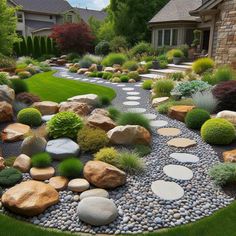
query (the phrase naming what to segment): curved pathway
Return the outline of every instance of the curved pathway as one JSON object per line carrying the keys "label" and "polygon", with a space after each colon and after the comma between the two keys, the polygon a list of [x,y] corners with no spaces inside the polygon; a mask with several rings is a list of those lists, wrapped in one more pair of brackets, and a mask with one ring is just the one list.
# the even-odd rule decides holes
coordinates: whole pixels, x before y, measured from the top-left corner
{"label": "curved pathway", "polygon": [[[141,88],[141,83],[131,84],[112,83],[99,78],[89,78],[75,74],[69,73],[69,71],[61,67],[55,76],[76,80],[104,85],[112,88],[116,90],[117,96],[113,101],[113,105],[117,108],[123,111],[130,111],[142,113],[151,120],[153,141],[152,153],[144,158],[147,167],[145,172],[137,176],[128,176],[126,185],[109,192],[111,197],[119,208],[119,215],[118,219],[108,226],[96,227],[92,227],[81,222],[76,214],[76,210],[78,203],[74,193],[67,191],[60,192],[60,203],[48,209],[44,214],[29,220],[31,222],[38,225],[76,232],[101,233],[117,234],[150,232],[163,228],[171,227],[196,221],[203,217],[210,215],[215,211],[229,204],[234,200],[226,195],[213,185],[207,174],[210,167],[218,162],[218,157],[211,147],[203,142],[201,138],[195,133],[187,129],[184,124],[159,114],[151,107],[150,96],[150,92],[146,91]],[[178,137],[193,140],[197,144],[187,148],[177,148],[167,144],[171,139]]]}

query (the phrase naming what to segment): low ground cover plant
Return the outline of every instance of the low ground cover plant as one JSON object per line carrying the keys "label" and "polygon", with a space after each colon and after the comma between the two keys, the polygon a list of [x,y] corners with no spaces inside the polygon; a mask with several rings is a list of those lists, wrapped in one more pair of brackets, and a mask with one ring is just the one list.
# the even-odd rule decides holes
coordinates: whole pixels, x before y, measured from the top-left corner
{"label": "low ground cover plant", "polygon": [[0,172],[0,186],[9,187],[13,186],[18,183],[22,180],[22,173],[16,169],[11,167],[10,168],[6,168],[1,171]]}

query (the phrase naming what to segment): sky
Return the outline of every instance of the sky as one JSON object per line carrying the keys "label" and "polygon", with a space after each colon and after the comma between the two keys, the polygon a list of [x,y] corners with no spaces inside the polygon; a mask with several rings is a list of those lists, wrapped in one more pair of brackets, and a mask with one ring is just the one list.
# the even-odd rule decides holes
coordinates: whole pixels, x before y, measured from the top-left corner
{"label": "sky", "polygon": [[109,4],[109,0],[68,0],[72,6],[78,6],[76,7],[80,6],[79,7],[93,9],[100,10],[107,6]]}

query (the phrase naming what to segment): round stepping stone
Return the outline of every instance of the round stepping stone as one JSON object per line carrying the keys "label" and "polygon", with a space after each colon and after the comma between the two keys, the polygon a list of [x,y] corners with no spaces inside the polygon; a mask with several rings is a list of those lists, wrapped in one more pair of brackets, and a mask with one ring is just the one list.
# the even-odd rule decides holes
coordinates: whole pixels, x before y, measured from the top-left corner
{"label": "round stepping stone", "polygon": [[150,113],[146,113],[148,114],[144,114],[144,115],[147,119],[152,120],[156,119],[157,115]]}
{"label": "round stepping stone", "polygon": [[57,190],[59,191],[62,190],[66,189],[69,181],[68,180],[68,179],[62,176],[57,176],[50,178],[49,183],[49,184]]}
{"label": "round stepping stone", "polygon": [[168,142],[166,143],[170,146],[172,146],[178,148],[186,148],[194,146],[197,144],[196,141],[186,138],[176,138],[172,139]]}
{"label": "round stepping stone", "polygon": [[160,198],[164,200],[168,200],[170,201],[177,200],[183,197],[184,195],[184,191],[182,187],[176,183],[174,182],[167,182],[162,180],[158,180],[158,181],[153,182],[151,186],[152,191]]}
{"label": "round stepping stone", "polygon": [[80,199],[81,200],[88,197],[98,197],[109,198],[109,194],[106,190],[102,189],[93,189],[85,191],[82,194],[81,192]]}
{"label": "round stepping stone", "polygon": [[130,96],[125,99],[130,100],[140,100],[141,98],[142,97],[134,96]]}
{"label": "round stepping stone", "polygon": [[125,105],[128,106],[135,106],[140,105],[140,103],[135,101],[127,101],[122,103]]}
{"label": "round stepping stone", "polygon": [[69,182],[68,185],[68,189],[74,192],[82,192],[87,190],[88,188],[89,190],[90,185],[88,181],[86,179],[82,179],[78,178],[79,179],[74,179]]}
{"label": "round stepping stone", "polygon": [[153,120],[155,121],[151,121],[150,125],[155,128],[167,126],[165,125],[168,125],[168,122],[163,120]]}
{"label": "round stepping stone", "polygon": [[168,176],[175,179],[180,180],[191,180],[193,177],[193,171],[188,168],[184,166],[178,165],[168,165],[163,168],[163,172]]}
{"label": "round stepping stone", "polygon": [[127,95],[139,95],[141,93],[137,92],[127,92]]}
{"label": "round stepping stone", "polygon": [[128,110],[129,112],[138,113],[142,113],[146,112],[146,109],[144,108],[129,108]]}
{"label": "round stepping stone", "polygon": [[173,158],[182,163],[195,163],[199,162],[200,158],[199,160],[199,157],[196,156],[191,154],[185,153],[173,153],[169,156],[172,158]]}
{"label": "round stepping stone", "polygon": [[90,80],[90,82],[95,82],[97,80],[92,79],[94,80]]}
{"label": "round stepping stone", "polygon": [[181,130],[176,128],[160,128],[162,129],[158,129],[157,132],[159,135],[171,137],[180,135],[181,134]]}
{"label": "round stepping stone", "polygon": [[50,179],[55,173],[55,169],[53,167],[41,168],[32,167],[30,170],[30,174],[32,178],[32,179],[42,181]]}
{"label": "round stepping stone", "polygon": [[125,85],[123,84],[120,84],[116,86],[120,87],[125,87]]}
{"label": "round stepping stone", "polygon": [[128,87],[126,88],[122,88],[122,90],[127,91],[133,91],[135,89],[133,88]]}
{"label": "round stepping stone", "polygon": [[104,83],[109,84],[111,83],[108,81]]}

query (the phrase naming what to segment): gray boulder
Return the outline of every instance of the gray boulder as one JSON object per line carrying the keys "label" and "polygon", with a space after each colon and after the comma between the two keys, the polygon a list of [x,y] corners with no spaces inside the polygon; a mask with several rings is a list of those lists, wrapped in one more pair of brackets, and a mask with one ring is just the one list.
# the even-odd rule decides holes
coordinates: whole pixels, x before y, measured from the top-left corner
{"label": "gray boulder", "polygon": [[118,216],[118,210],[116,206],[112,200],[106,198],[100,197],[89,197],[84,199],[79,203],[78,208],[77,210],[79,219],[84,222],[94,226],[101,226],[109,224],[115,220]]}
{"label": "gray boulder", "polygon": [[12,104],[15,98],[15,94],[14,90],[9,87],[6,85],[0,85],[0,101],[5,101],[10,104]]}
{"label": "gray boulder", "polygon": [[53,159],[58,160],[62,160],[69,157],[76,156],[79,154],[80,149],[79,145],[72,140],[68,138],[61,138],[59,139],[55,139],[48,142],[46,148],[46,152],[47,152],[51,155]]}

